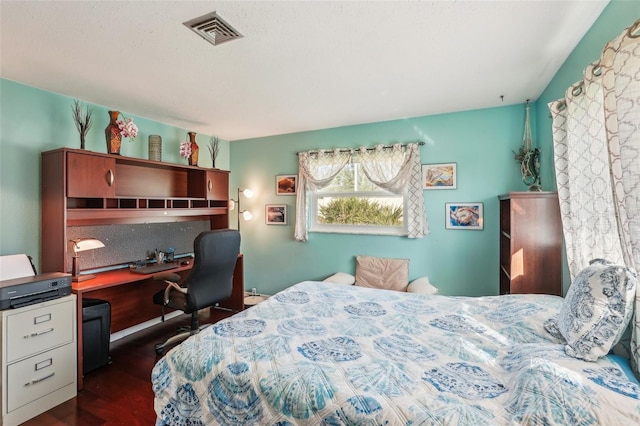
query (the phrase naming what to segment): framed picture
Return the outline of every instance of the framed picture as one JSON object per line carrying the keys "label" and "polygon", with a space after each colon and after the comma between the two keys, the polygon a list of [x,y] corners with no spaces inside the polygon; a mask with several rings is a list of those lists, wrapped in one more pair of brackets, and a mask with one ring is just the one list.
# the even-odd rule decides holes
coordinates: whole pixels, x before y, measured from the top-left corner
{"label": "framed picture", "polygon": [[445,203],[446,213],[445,211],[446,229],[458,229],[481,230],[483,229],[483,203],[478,202],[476,203]]}
{"label": "framed picture", "polygon": [[277,175],[276,178],[276,195],[296,195],[297,176],[295,175]]}
{"label": "framed picture", "polygon": [[287,225],[287,205],[265,205],[265,220],[266,224],[271,225]]}
{"label": "framed picture", "polygon": [[457,189],[457,163],[442,163],[440,164],[426,164],[422,165],[423,189]]}

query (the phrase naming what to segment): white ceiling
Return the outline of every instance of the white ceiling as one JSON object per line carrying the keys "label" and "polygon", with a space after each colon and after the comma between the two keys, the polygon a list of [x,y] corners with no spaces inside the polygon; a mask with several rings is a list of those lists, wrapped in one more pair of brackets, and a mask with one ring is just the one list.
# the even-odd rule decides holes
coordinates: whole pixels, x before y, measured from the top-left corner
{"label": "white ceiling", "polygon": [[[608,1],[138,1],[0,1],[0,74],[3,78],[197,132],[232,140],[521,103],[538,97],[563,62],[603,10]],[[245,37],[213,47],[181,23],[214,11]]]}

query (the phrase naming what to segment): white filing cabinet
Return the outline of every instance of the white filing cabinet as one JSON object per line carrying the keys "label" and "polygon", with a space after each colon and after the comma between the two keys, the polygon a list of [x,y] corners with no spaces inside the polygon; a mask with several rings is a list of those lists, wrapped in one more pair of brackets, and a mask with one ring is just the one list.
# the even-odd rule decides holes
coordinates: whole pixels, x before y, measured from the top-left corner
{"label": "white filing cabinet", "polygon": [[2,401],[0,424],[7,426],[17,425],[76,396],[77,392],[77,344],[76,340],[77,320],[76,296],[72,294],[61,298],[20,308],[1,311],[1,331],[2,335],[0,352],[2,371],[0,394]]}

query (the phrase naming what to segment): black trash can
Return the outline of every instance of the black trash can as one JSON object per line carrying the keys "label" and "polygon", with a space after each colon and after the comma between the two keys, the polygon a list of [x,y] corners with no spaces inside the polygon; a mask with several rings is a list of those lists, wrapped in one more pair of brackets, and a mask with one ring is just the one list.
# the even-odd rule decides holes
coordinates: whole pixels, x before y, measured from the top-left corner
{"label": "black trash can", "polygon": [[86,298],[83,301],[83,315],[82,322],[83,344],[83,373],[85,374],[98,368],[111,363],[109,354],[110,334],[110,327],[111,307],[108,301],[98,299]]}

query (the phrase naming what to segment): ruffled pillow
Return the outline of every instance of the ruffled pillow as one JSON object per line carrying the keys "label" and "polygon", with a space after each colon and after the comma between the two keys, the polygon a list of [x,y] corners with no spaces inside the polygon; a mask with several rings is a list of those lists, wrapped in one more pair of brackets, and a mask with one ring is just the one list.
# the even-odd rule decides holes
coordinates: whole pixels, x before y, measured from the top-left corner
{"label": "ruffled pillow", "polygon": [[414,293],[424,294],[429,295],[433,295],[438,293],[438,288],[432,285],[429,280],[427,276],[413,280],[415,281],[410,282],[406,290],[407,292]]}
{"label": "ruffled pillow", "polygon": [[637,275],[636,271],[623,265],[617,265],[603,259],[593,259],[590,264],[577,275],[566,296],[558,316],[558,329],[566,341],[565,352],[570,356],[588,361],[595,361],[599,358],[606,355],[622,336],[633,315],[633,305],[637,283]]}
{"label": "ruffled pillow", "polygon": [[349,273],[338,272],[324,279],[323,281],[331,283],[347,285],[353,285],[355,282],[355,277]]}

